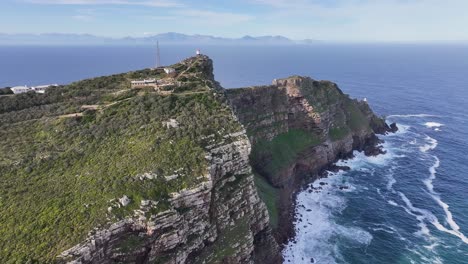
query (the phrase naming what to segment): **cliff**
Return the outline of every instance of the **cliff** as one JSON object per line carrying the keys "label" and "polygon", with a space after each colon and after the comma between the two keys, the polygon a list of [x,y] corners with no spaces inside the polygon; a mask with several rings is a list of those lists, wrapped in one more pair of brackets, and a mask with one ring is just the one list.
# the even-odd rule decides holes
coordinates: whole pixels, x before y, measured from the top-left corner
{"label": "cliff", "polygon": [[[295,191],[340,157],[348,156],[354,148],[372,154],[378,153],[376,133],[384,133],[390,129],[384,121],[373,114],[367,103],[354,100],[343,94],[335,84],[303,77],[293,77],[274,81],[271,86],[225,90],[214,80],[212,60],[205,56],[196,56],[171,66],[178,72],[175,76],[167,76],[162,69],[150,69],[96,78],[48,89],[46,94],[22,94],[0,98],[0,190],[0,263],[276,263],[281,263],[280,245],[291,233],[291,211]],[[174,85],[159,89],[130,89],[130,80],[156,77]]]}
{"label": "cliff", "polygon": [[[145,70],[81,81],[70,85],[49,89],[45,95],[23,94],[10,97],[0,97],[0,135],[4,139],[0,145],[1,194],[0,199],[0,263],[24,263],[28,262],[51,263],[60,262],[79,263],[277,263],[281,259],[277,244],[273,238],[265,205],[258,197],[249,160],[251,145],[244,130],[225,101],[222,89],[214,80],[212,60],[205,56],[197,56],[172,66],[178,72],[176,77],[165,76],[163,69]],[[170,95],[151,89],[130,89],[130,80],[151,77],[162,78],[177,84]]]}
{"label": "cliff", "polygon": [[336,84],[328,81],[317,81],[307,77],[294,76],[289,78],[274,80],[272,85],[266,86],[226,90],[227,97],[239,120],[245,127],[253,148],[250,158],[256,174],[260,193],[265,199],[273,223],[278,223],[277,234],[278,241],[282,243],[292,235],[293,229],[291,225],[294,200],[294,195],[298,189],[306,183],[315,179],[326,169],[338,159],[349,157],[354,150],[364,151],[369,155],[375,155],[383,152],[377,145],[379,141],[375,134],[388,132],[397,129],[394,124],[390,127],[380,118],[375,115],[366,102],[351,99],[340,90]]}

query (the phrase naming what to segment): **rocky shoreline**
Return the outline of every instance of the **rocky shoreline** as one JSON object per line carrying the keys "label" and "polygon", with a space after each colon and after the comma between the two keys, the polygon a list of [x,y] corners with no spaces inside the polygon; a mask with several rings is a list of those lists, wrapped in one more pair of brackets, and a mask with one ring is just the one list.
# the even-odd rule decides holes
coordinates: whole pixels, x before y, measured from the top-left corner
{"label": "rocky shoreline", "polygon": [[[380,145],[382,141],[375,135],[394,132],[398,129],[396,124],[387,125],[383,119],[376,116],[372,111],[366,101],[352,100],[339,89],[336,84],[326,81],[316,81],[307,77],[294,76],[286,79],[274,80],[272,86],[266,86],[236,89],[227,91],[227,96],[236,115],[246,129],[254,150],[250,156],[252,165],[255,171],[269,182],[278,192],[278,226],[274,231],[275,238],[282,250],[287,242],[296,235],[294,229],[296,198],[297,194],[315,181],[326,176],[326,172],[349,168],[340,167],[335,164],[338,160],[351,158],[355,150],[364,152],[368,156],[380,155],[385,153]],[[290,159],[286,165],[273,171],[269,169],[275,161],[275,153],[264,153],[255,150],[282,140],[288,140],[288,135],[297,129],[302,130],[311,135],[316,135],[320,138],[321,144],[312,144],[301,149]],[[337,137],[337,127],[347,127],[341,135]],[[296,136],[292,136],[291,145],[305,143],[301,142],[294,142]],[[356,126],[356,122],[361,125]]]}
{"label": "rocky shoreline", "polygon": [[[326,165],[313,175],[306,181],[300,184],[293,190],[291,194],[284,194],[291,197],[292,197],[292,202],[288,204],[282,204],[280,210],[288,212],[287,217],[280,218],[279,227],[274,234],[279,244],[281,251],[283,250],[287,242],[294,242],[294,238],[296,235],[294,222],[296,222],[297,218],[295,211],[297,204],[296,199],[298,194],[309,189],[309,192],[314,191],[321,191],[322,189],[320,186],[316,188],[312,186],[315,182],[328,177],[330,172],[348,171],[351,169],[347,166],[339,166],[335,164],[341,160],[345,160],[354,158],[353,152],[356,150],[361,151],[367,156],[375,156],[382,155],[386,153],[382,148],[381,143],[385,142],[377,138],[377,140],[373,140],[371,141],[361,149],[356,149],[342,156],[336,158],[336,160]],[[394,122],[391,125],[385,128],[381,134],[394,133],[398,131],[398,127]],[[347,185],[335,186],[341,190],[345,190],[349,188]],[[327,185],[323,182],[319,182],[319,185]]]}

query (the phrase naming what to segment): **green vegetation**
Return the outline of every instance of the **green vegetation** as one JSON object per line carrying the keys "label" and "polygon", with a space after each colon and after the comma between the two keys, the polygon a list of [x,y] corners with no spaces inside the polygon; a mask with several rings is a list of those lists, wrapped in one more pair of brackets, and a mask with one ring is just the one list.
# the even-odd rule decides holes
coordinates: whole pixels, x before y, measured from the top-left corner
{"label": "green vegetation", "polygon": [[[237,220],[233,226],[228,226],[223,230],[221,230],[219,234],[215,243],[210,246],[209,250],[205,250],[206,254],[198,257],[193,263],[205,263],[212,264],[223,263],[230,257],[234,255],[239,248],[244,243],[246,238],[250,232],[249,221],[248,216],[244,216],[244,217]],[[237,244],[237,248],[235,247]]]}
{"label": "green vegetation", "polygon": [[279,196],[278,191],[279,190],[274,187],[264,178],[258,174],[254,174],[254,178],[256,187],[260,197],[267,207],[270,219],[270,223],[273,228],[277,228],[278,224],[278,216],[279,218],[278,209],[278,200]]}
{"label": "green vegetation", "polygon": [[314,107],[314,111],[321,113],[328,111],[334,112],[333,121],[334,127],[330,128],[329,135],[333,141],[342,139],[351,131],[356,132],[369,130],[369,121],[356,102],[343,93],[334,83],[326,81],[318,81],[306,80],[301,88],[301,91],[310,104]]}
{"label": "green vegetation", "polygon": [[313,146],[320,144],[321,140],[319,136],[303,130],[293,129],[276,137],[271,141],[261,140],[254,145],[251,156],[252,161],[256,166],[260,165],[262,168],[268,175],[275,176],[277,172],[291,164],[302,151]]}
{"label": "green vegetation", "polygon": [[13,94],[13,91],[9,88],[11,87],[7,87],[3,88],[0,88],[0,95],[8,95]]}
{"label": "green vegetation", "polygon": [[337,127],[335,128],[330,128],[329,132],[329,136],[332,141],[335,141],[340,140],[346,137],[350,132],[348,128],[346,127]]}
{"label": "green vegetation", "polygon": [[129,252],[141,249],[144,244],[145,244],[146,240],[143,238],[137,235],[133,234],[130,234],[126,236],[125,240],[121,240],[118,242],[120,242],[117,246],[118,250],[123,253]]}
{"label": "green vegetation", "polygon": [[[169,194],[200,183],[198,177],[207,173],[207,163],[205,159],[206,136],[215,135],[214,141],[225,140],[222,135],[240,130],[240,125],[232,119],[230,109],[211,93],[198,93],[179,95],[162,96],[153,91],[129,90],[128,77],[136,73],[129,73],[76,82],[70,85],[50,89],[44,94],[24,94],[0,98],[0,210],[0,263],[25,263],[29,261],[48,263],[63,251],[82,241],[93,228],[107,226],[111,222],[131,215],[143,198],[159,201],[155,212],[166,210],[170,206],[167,200]],[[107,212],[111,200],[121,197],[126,194],[132,201],[128,206]],[[151,172],[160,176],[153,180],[139,180],[138,175]],[[168,128],[164,123],[170,119],[175,119],[179,124],[177,128]],[[178,178],[166,183],[164,176],[171,175],[176,171],[180,174]],[[100,105],[98,110],[82,110],[81,105]],[[123,245],[122,250],[132,247]],[[71,114],[79,112],[84,116]]]}
{"label": "green vegetation", "polygon": [[369,121],[366,117],[358,107],[352,100],[349,100],[345,102],[345,107],[346,113],[348,117],[347,119],[348,121],[348,125],[352,131],[368,130],[370,129],[369,125]]}
{"label": "green vegetation", "polygon": [[340,101],[345,96],[342,92],[334,83],[326,81],[315,81],[308,79],[302,84],[301,91],[307,100],[313,107],[315,112],[322,113],[330,109],[330,107],[334,105]]}

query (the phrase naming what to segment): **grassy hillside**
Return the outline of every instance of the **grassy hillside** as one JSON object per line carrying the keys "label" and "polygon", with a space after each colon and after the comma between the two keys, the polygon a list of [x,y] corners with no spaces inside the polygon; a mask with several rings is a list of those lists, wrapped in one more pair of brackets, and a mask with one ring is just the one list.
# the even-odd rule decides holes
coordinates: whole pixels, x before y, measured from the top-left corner
{"label": "grassy hillside", "polygon": [[253,164],[269,175],[276,175],[278,171],[285,168],[297,159],[298,155],[307,148],[317,145],[322,142],[318,136],[306,131],[297,129],[292,129],[286,133],[281,134],[277,136],[271,141],[263,140],[258,141],[254,146],[252,150],[251,157]]}
{"label": "grassy hillside", "polygon": [[[231,117],[231,112],[210,89],[213,83],[204,81],[204,73],[201,62],[194,60],[187,64],[174,65],[180,73],[190,68],[192,73],[176,77],[182,79],[184,89],[168,96],[160,95],[151,89],[141,90],[129,90],[129,81],[133,78],[161,76],[162,72],[147,70],[87,80],[48,90],[46,94],[24,94],[0,98],[0,246],[0,263],[51,262],[58,254],[83,240],[94,227],[105,226],[131,214],[143,198],[158,201],[157,211],[167,210],[169,193],[193,186],[200,181],[198,177],[207,173],[204,137],[214,134],[214,140],[221,140],[224,134],[239,130],[240,126]],[[108,212],[111,200],[127,195],[132,201],[128,206]],[[156,174],[156,179],[141,180],[138,176],[150,172]],[[173,128],[165,124],[171,119],[175,119],[179,125]],[[179,178],[167,182],[164,176],[179,174]]]}

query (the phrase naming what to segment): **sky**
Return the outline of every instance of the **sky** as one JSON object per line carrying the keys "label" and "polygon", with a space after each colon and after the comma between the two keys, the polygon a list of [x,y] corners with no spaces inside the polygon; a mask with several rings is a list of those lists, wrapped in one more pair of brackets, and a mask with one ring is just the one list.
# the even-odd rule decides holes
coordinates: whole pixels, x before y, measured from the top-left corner
{"label": "sky", "polygon": [[259,36],[264,35],[280,35],[295,39],[310,39],[327,41],[350,42],[468,42],[468,0],[197,0],[18,0],[0,0],[0,33],[65,33],[90,34],[109,37],[123,37],[128,36],[139,37],[169,32],[210,35],[225,37],[241,37],[245,35]]}

